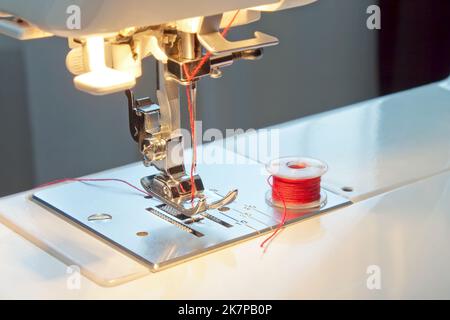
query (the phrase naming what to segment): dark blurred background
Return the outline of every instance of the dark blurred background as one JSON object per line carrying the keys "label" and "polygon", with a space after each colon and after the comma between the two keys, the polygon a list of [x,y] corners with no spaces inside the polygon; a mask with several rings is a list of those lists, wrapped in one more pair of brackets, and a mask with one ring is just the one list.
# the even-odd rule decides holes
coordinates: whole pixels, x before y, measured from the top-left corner
{"label": "dark blurred background", "polygon": [[378,36],[379,48],[378,65],[380,93],[385,94],[403,90],[447,77],[450,73],[450,0],[430,0],[426,1],[420,0],[379,0],[382,13],[382,28]]}
{"label": "dark blurred background", "polygon": [[[320,0],[314,4],[290,10],[264,15],[259,22],[234,30],[229,36],[246,35],[257,29],[280,37],[280,45],[266,50],[264,58],[256,62],[240,62],[225,70],[222,79],[201,81],[199,91],[199,118],[204,121],[203,128],[258,128],[321,112],[353,103],[443,79],[450,74],[450,0]],[[0,196],[28,189],[38,184],[58,178],[78,176],[103,170],[139,160],[136,146],[128,135],[126,99],[122,93],[98,98],[75,90],[72,77],[65,69],[65,57],[68,50],[66,40],[57,38],[19,42],[0,35]],[[135,91],[140,96],[155,96],[154,63],[150,58],[144,65],[144,75]],[[381,30],[370,30],[366,27],[367,7],[374,4],[381,7]]]}

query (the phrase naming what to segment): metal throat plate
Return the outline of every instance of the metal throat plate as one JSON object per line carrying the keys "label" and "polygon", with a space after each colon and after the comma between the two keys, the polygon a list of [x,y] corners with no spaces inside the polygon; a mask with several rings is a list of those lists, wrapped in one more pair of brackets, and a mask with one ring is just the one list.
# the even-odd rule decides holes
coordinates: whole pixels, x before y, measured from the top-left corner
{"label": "metal throat plate", "polygon": [[[278,226],[283,210],[270,207],[265,201],[263,195],[259,204],[248,204],[238,201],[218,210],[212,210],[197,216],[193,219],[180,215],[177,211],[153,198],[146,197],[121,186],[108,186],[91,183],[74,182],[55,186],[38,192],[33,195],[33,200],[74,223],[87,232],[86,236],[97,236],[124,252],[145,263],[154,272],[218,249],[271,231]],[[326,190],[328,200],[321,208],[303,212],[288,212],[287,225],[315,215],[350,204],[349,200]],[[215,190],[206,192],[208,198],[219,197],[219,192]]]}

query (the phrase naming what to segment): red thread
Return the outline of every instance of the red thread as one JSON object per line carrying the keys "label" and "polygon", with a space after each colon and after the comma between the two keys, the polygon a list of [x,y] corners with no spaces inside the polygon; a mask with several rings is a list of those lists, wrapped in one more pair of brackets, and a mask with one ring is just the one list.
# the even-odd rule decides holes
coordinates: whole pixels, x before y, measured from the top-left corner
{"label": "red thread", "polygon": [[[192,157],[192,161],[190,173],[191,195],[191,201],[193,201],[195,197],[196,188],[195,187],[195,180],[194,176],[196,167],[197,157],[197,153],[196,132],[195,119],[192,100],[189,87],[187,85],[186,90],[186,94],[188,102],[189,122],[190,122],[191,134],[192,151],[193,153]],[[184,65],[185,73],[187,70],[186,65]]]}
{"label": "red thread", "polygon": [[[190,174],[191,192],[191,201],[193,201],[195,197],[195,192],[196,192],[194,175],[196,170],[197,160],[197,149],[196,136],[195,115],[194,113],[192,99],[189,86],[186,86],[186,94],[188,102],[189,122],[190,123],[191,135],[192,150],[193,154]],[[183,65],[183,70],[187,77],[187,82],[192,82],[203,66],[208,60],[212,56],[212,52],[207,52],[193,71],[191,74],[188,69],[186,64]],[[230,21],[226,27],[221,33],[224,38],[228,33],[235,20],[241,10],[237,10],[233,17]]]}
{"label": "red thread", "polygon": [[320,190],[321,178],[319,177],[310,179],[298,180],[294,180],[282,178],[274,176],[273,178],[272,193],[272,199],[277,202],[284,200],[287,204],[306,204],[321,200],[320,199]]}
{"label": "red thread", "polygon": [[139,188],[127,181],[121,179],[109,178],[64,178],[66,179],[61,179],[46,183],[40,185],[36,188],[41,188],[50,186],[66,182],[119,182],[127,185],[131,188],[144,194],[147,196],[151,196],[151,194],[144,190]]}
{"label": "red thread", "polygon": [[[286,221],[287,213],[287,205],[290,204],[298,205],[312,203],[321,200],[321,177],[313,178],[309,179],[295,180],[277,177],[275,176],[270,176],[267,181],[272,188],[272,200],[276,202],[282,203],[283,208],[283,212],[281,220],[277,227],[272,234],[261,243],[260,247],[262,248],[281,231]],[[272,177],[273,182],[269,181]]]}
{"label": "red thread", "polygon": [[[282,218],[280,222],[277,227],[272,234],[263,241],[260,246],[262,248],[264,248],[266,243],[267,243],[276,236],[283,227],[286,221],[287,213],[287,208],[286,203],[284,199],[281,194],[278,194],[278,195],[281,200],[283,204],[283,211]],[[267,180],[268,184],[272,187],[273,187],[272,183],[270,182],[270,178],[274,177],[273,176],[269,176]],[[279,191],[274,191],[277,192]]]}

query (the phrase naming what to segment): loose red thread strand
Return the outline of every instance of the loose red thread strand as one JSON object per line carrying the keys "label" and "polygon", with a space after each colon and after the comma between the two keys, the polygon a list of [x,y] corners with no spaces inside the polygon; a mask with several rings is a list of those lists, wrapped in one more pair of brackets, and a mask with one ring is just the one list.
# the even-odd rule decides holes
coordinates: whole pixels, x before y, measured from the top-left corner
{"label": "loose red thread strand", "polygon": [[[189,121],[190,123],[191,133],[192,153],[193,153],[192,157],[192,161],[190,173],[191,191],[191,201],[193,201],[195,197],[196,188],[195,187],[195,181],[194,177],[197,163],[197,154],[196,131],[195,118],[194,113],[193,104],[190,92],[190,88],[186,87],[186,94],[188,102]],[[186,67],[185,64],[184,67]]]}
{"label": "loose red thread strand", "polygon": [[[194,175],[196,170],[197,160],[196,128],[195,121],[195,117],[193,103],[189,86],[186,86],[186,93],[188,104],[189,120],[191,132],[191,136],[192,150],[193,154],[191,168],[190,172],[191,194],[191,201],[193,201],[195,197],[195,192],[196,192]],[[183,70],[187,77],[187,81],[190,82],[194,79],[204,65],[212,55],[212,52],[207,52],[193,71],[194,72],[190,73],[187,67],[187,65],[183,65]],[[233,17],[228,24],[221,33],[224,38],[228,33],[231,27],[239,14],[240,10],[237,10]]]}
{"label": "loose red thread strand", "polygon": [[36,188],[41,188],[50,186],[66,182],[117,182],[122,183],[139,192],[147,196],[151,196],[151,194],[144,190],[134,185],[127,181],[121,179],[109,178],[64,178],[66,179],[62,179],[56,180],[46,183],[40,185]]}
{"label": "loose red thread strand", "polygon": [[[277,235],[282,229],[286,221],[287,213],[287,208],[286,203],[283,197],[280,194],[278,195],[281,200],[283,204],[283,212],[281,220],[277,227],[272,234],[263,241],[259,247],[264,248],[266,244],[267,243]],[[274,191],[272,182],[269,180],[274,177],[273,176],[269,176],[267,180],[268,184],[272,187],[273,193]],[[275,192],[278,192],[277,189]]]}
{"label": "loose red thread strand", "polygon": [[[261,243],[260,247],[262,248],[279,233],[285,224],[287,216],[287,203],[292,204],[296,204],[298,205],[312,203],[320,200],[321,182],[321,177],[299,180],[286,179],[274,176],[270,176],[267,181],[272,188],[272,199],[277,202],[281,202],[283,206],[283,212],[281,220],[277,227],[272,234]],[[270,181],[271,177],[273,181]]]}

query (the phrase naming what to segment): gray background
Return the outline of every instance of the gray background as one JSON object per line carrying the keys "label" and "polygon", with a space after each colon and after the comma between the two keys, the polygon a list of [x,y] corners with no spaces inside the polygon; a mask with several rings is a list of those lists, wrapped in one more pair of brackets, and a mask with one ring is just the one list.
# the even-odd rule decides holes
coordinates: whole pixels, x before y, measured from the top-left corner
{"label": "gray background", "polygon": [[[378,2],[373,0],[321,0],[315,4],[286,11],[263,15],[261,21],[232,31],[230,37],[247,36],[257,29],[274,35],[280,38],[280,45],[266,50],[264,58],[256,62],[242,61],[225,70],[223,78],[216,80],[202,80],[199,90],[199,118],[204,121],[203,128],[257,128],[328,110],[373,97],[378,95],[377,32],[366,29],[367,7]],[[0,195],[14,193],[53,179],[78,176],[118,166],[139,160],[137,149],[128,132],[126,101],[123,94],[100,97],[95,97],[75,90],[72,84],[72,77],[65,69],[65,57],[68,51],[66,40],[57,38],[19,42],[0,35]],[[155,98],[154,63],[150,58],[144,65],[144,76],[140,81],[136,91],[139,96],[149,95]]]}

